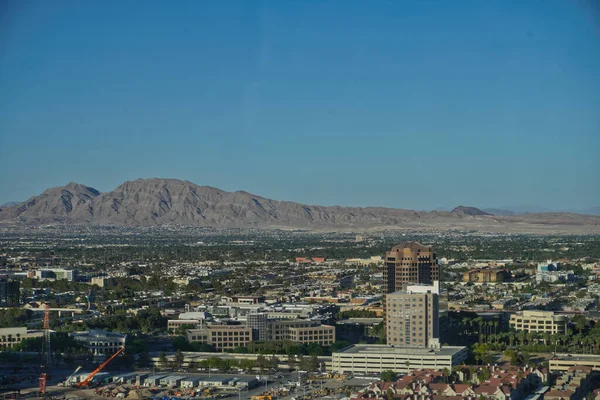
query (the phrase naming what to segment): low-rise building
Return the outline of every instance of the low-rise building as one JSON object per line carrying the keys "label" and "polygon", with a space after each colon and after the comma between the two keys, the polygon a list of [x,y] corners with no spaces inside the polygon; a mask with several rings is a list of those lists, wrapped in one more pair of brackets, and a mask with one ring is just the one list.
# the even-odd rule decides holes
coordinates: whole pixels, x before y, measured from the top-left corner
{"label": "low-rise building", "polygon": [[92,277],[90,283],[92,285],[97,285],[97,286],[102,288],[111,285],[113,281],[113,278],[112,278],[104,276],[100,277]]}
{"label": "low-rise building", "polygon": [[553,283],[558,282],[569,282],[574,280],[575,276],[573,271],[547,271],[543,270],[541,271],[537,271],[536,276],[536,280],[538,283],[543,282],[549,282]]}
{"label": "low-rise building", "polygon": [[463,363],[467,358],[467,348],[462,346],[444,346],[436,349],[396,347],[387,345],[356,344],[352,345],[332,354],[332,370],[341,373],[363,374],[368,373],[380,373],[387,370],[402,372],[407,372],[417,368],[424,369],[441,370],[445,369],[452,370],[453,366]]}
{"label": "low-rise building", "polygon": [[214,346],[216,350],[231,350],[241,346],[247,346],[250,341],[252,341],[252,328],[242,325],[209,325],[200,329],[191,329],[187,331],[187,338],[189,342],[198,342]]}
{"label": "low-rise building", "polygon": [[25,339],[39,337],[43,336],[43,331],[35,330],[29,330],[25,327],[10,327],[8,328],[0,328],[0,351],[13,348],[16,345],[20,343]]}
{"label": "low-rise building", "polygon": [[297,319],[295,320],[272,320],[268,321],[267,328],[266,340],[276,341],[289,340],[300,343],[318,343],[324,346],[330,346],[335,340],[335,327],[327,325],[323,325],[318,321]]}
{"label": "low-rise building", "polygon": [[511,315],[509,322],[510,327],[516,330],[521,330],[529,332],[541,332],[565,334],[567,330],[567,317],[563,315],[557,315],[551,311],[527,310]]}
{"label": "low-rise building", "polygon": [[69,281],[77,281],[77,270],[73,269],[65,268],[46,268],[44,269],[40,269],[35,272],[35,278],[42,280],[49,279],[54,279],[56,280],[65,279]]}
{"label": "low-rise building", "polygon": [[488,370],[490,375],[487,380],[475,383],[471,382],[459,383],[448,383],[442,371],[436,370],[422,369],[414,370],[394,382],[375,381],[351,400],[380,399],[390,394],[393,399],[413,400],[432,399],[477,399],[510,400],[524,400],[528,394],[533,392],[538,393],[537,389],[543,380],[544,373],[537,369],[528,367],[522,368],[518,367],[504,366],[474,367],[470,367],[476,374]]}
{"label": "low-rise building", "polygon": [[554,373],[559,372],[566,372],[573,367],[588,367],[595,371],[600,371],[600,355],[580,354],[562,354],[552,358],[549,362],[549,370]]}
{"label": "low-rise building", "polygon": [[198,328],[200,324],[200,320],[188,319],[179,319],[175,320],[168,320],[167,325],[168,331],[170,335],[178,335],[178,328],[185,327],[189,329],[194,329]]}
{"label": "low-rise building", "polygon": [[127,335],[120,334],[101,330],[90,330],[88,331],[74,332],[69,334],[73,339],[82,343],[84,347],[91,351],[95,355],[112,355],[119,349],[125,346],[126,339]]}
{"label": "low-rise building", "polygon": [[463,281],[466,282],[504,282],[510,278],[510,274],[506,270],[490,269],[476,269],[463,272]]}

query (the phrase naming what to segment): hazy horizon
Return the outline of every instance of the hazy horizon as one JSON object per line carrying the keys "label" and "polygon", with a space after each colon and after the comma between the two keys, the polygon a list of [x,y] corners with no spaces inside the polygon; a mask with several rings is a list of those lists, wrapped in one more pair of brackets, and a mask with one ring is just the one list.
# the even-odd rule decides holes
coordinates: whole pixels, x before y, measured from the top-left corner
{"label": "hazy horizon", "polygon": [[580,210],[600,205],[600,169],[597,165],[600,134],[600,10],[590,2],[539,1],[527,2],[488,1],[426,2],[188,2],[59,2],[6,2],[0,5],[0,144],[2,156],[0,203],[25,200],[50,188],[74,181],[108,192],[127,180],[155,176],[176,178],[229,191],[242,190],[268,198],[323,205],[374,206],[424,210],[462,205],[488,209],[526,203],[554,210]]}

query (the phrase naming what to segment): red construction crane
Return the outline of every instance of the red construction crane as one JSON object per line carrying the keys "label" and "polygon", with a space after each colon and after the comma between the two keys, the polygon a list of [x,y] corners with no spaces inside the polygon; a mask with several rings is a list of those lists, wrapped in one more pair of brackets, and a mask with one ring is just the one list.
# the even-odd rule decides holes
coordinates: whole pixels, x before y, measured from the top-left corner
{"label": "red construction crane", "polygon": [[44,304],[44,315],[43,322],[44,340],[42,345],[41,368],[42,372],[39,379],[39,393],[40,397],[44,397],[46,390],[47,376],[46,369],[50,366],[51,362],[51,340],[49,322],[49,314],[50,308],[48,304]]}
{"label": "red construction crane", "polygon": [[124,347],[122,347],[114,354],[97,368],[88,376],[82,381],[78,383],[77,387],[83,387],[87,386],[94,376],[99,372],[108,364],[118,355],[124,350]]}

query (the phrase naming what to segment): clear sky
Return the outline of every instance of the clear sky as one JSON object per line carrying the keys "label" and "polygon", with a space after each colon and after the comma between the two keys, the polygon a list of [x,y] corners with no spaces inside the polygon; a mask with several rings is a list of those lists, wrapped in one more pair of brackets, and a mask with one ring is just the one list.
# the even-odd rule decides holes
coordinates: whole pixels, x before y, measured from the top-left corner
{"label": "clear sky", "polygon": [[76,181],[106,192],[126,180],[153,177],[179,178],[228,190],[244,190],[270,198],[314,204],[369,205],[422,209],[462,204],[481,207],[532,204],[561,209],[600,206],[600,9],[593,0],[353,1],[135,1],[48,1],[10,0],[0,3],[0,202],[26,199],[48,188]]}

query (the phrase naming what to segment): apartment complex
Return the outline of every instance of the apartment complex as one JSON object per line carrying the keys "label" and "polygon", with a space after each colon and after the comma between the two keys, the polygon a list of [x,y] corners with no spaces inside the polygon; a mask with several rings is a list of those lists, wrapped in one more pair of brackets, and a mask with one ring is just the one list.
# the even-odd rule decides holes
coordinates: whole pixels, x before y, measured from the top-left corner
{"label": "apartment complex", "polygon": [[243,325],[210,325],[199,329],[191,329],[187,331],[187,338],[189,342],[197,342],[212,345],[214,346],[216,350],[231,350],[241,346],[246,346],[252,339],[252,329]]}
{"label": "apartment complex", "polygon": [[405,290],[386,295],[386,336],[388,345],[404,347],[415,347],[426,348],[435,345],[439,345],[439,281],[435,281],[433,285],[423,285],[407,286]]}
{"label": "apartment complex", "polygon": [[476,269],[463,272],[463,282],[478,282],[483,283],[504,282],[510,278],[510,274],[506,270],[488,269]]}
{"label": "apartment complex", "polygon": [[405,242],[392,248],[391,251],[386,252],[384,275],[384,286],[386,293],[392,293],[401,289],[403,285],[410,284],[430,284],[434,281],[439,281],[439,268],[436,256],[431,247],[425,246],[417,242]]}
{"label": "apartment complex", "polygon": [[521,330],[529,332],[541,332],[565,334],[567,330],[567,317],[563,315],[557,315],[551,311],[527,310],[511,315],[509,322],[510,327],[516,330]]}
{"label": "apartment complex", "polygon": [[20,302],[20,285],[18,281],[12,281],[1,277],[0,282],[0,306],[5,307],[19,306]]}

